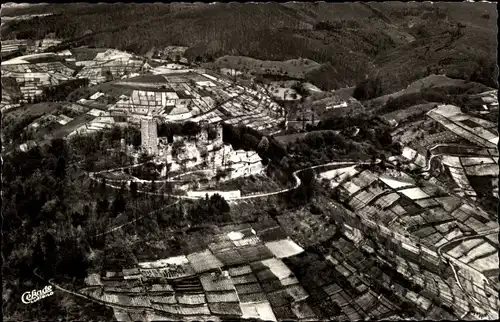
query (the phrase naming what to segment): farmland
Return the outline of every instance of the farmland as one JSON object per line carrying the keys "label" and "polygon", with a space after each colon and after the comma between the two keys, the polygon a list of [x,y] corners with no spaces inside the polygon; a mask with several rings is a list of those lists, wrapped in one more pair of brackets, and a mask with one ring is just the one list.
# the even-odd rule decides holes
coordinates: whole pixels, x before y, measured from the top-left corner
{"label": "farmland", "polygon": [[[230,321],[403,320],[498,320],[498,199],[498,114],[496,44],[496,12],[491,4],[393,3],[147,4],[83,4],[9,5],[2,12],[2,72],[3,156],[2,221],[3,295],[6,320]],[[18,298],[51,284],[56,293],[27,306]]]}

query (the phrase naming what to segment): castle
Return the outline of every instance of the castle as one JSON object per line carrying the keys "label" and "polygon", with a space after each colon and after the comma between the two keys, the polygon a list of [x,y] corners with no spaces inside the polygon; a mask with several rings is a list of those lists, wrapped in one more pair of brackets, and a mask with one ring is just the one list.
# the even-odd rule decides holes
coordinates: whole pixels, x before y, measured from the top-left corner
{"label": "castle", "polygon": [[227,171],[227,179],[250,175],[260,173],[263,168],[260,156],[254,151],[234,150],[231,145],[225,145],[223,141],[223,129],[221,124],[216,124],[216,136],[211,138],[209,134],[210,129],[210,125],[205,123],[201,123],[201,131],[193,137],[187,137],[180,135],[174,135],[171,143],[167,137],[158,137],[157,132],[157,124],[153,118],[143,118],[141,121],[141,138],[143,151],[154,156],[156,161],[166,164],[164,168],[161,172],[161,176],[166,176],[168,171],[172,172],[177,171],[185,171],[199,166],[211,170],[215,173],[218,169],[223,169]]}

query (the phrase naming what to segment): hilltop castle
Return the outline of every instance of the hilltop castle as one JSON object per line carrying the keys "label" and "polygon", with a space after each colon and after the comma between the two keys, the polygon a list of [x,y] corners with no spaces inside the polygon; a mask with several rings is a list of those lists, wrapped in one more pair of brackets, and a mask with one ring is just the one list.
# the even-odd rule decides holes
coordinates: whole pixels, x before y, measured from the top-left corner
{"label": "hilltop castle", "polygon": [[[219,169],[227,170],[227,179],[256,174],[261,172],[263,168],[259,155],[254,151],[234,150],[230,144],[225,145],[223,141],[223,129],[221,124],[213,124],[201,123],[201,129],[199,133],[191,137],[180,135],[174,135],[170,142],[168,137],[158,137],[156,121],[152,118],[143,118],[141,121],[141,138],[143,151],[155,156],[155,161],[165,163],[165,167],[162,172],[163,177],[169,171],[187,170],[201,165],[208,170],[216,171]],[[215,137],[209,134],[210,126],[216,126],[216,133]]]}

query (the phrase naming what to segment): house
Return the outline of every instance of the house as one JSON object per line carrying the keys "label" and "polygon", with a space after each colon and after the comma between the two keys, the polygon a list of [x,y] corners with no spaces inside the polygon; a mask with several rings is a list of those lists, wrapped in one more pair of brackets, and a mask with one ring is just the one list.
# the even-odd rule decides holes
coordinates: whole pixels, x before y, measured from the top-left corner
{"label": "house", "polygon": [[98,92],[94,93],[92,96],[91,95],[89,99],[91,100],[95,100],[104,95],[104,93]]}

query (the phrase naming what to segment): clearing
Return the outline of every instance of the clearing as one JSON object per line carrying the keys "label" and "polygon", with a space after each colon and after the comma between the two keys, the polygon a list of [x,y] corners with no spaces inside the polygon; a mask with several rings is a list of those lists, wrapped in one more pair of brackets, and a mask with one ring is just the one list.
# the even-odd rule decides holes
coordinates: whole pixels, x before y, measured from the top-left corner
{"label": "clearing", "polygon": [[381,96],[371,100],[370,103],[376,105],[384,105],[391,97],[395,98],[403,95],[417,93],[423,89],[430,88],[453,87],[457,87],[461,88],[465,91],[470,90],[474,90],[480,92],[488,91],[489,87],[478,83],[472,82],[468,82],[464,80],[460,79],[453,79],[448,77],[444,75],[431,75],[424,78],[418,80],[410,84],[407,88],[397,92]]}
{"label": "clearing", "polygon": [[246,70],[250,73],[264,75],[275,75],[286,76],[291,78],[304,79],[308,73],[314,70],[319,69],[321,65],[314,61],[309,59],[297,59],[282,61],[259,60],[243,56],[224,56],[217,59],[213,64],[214,67],[219,68],[226,68],[238,70]]}

